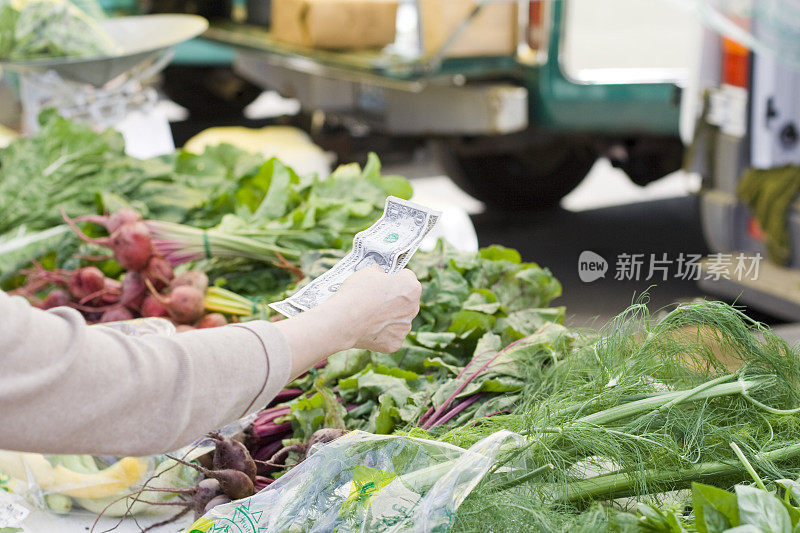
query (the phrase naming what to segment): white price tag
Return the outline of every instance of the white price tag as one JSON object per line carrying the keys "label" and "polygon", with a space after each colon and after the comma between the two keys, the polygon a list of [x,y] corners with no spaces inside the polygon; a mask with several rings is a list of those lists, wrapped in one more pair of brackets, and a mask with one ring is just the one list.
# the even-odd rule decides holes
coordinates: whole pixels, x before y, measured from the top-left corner
{"label": "white price tag", "polygon": [[141,111],[134,111],[130,113],[115,127],[124,136],[126,152],[130,156],[143,159],[171,153],[175,150],[174,142],[168,120],[164,114],[156,107],[145,112]]}

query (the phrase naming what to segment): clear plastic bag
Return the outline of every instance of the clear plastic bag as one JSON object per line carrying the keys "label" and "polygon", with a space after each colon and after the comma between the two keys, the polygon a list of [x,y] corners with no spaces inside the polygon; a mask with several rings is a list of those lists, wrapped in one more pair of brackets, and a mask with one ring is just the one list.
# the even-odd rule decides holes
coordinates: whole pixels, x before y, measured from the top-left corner
{"label": "clear plastic bag", "polygon": [[354,431],[328,444],[312,448],[308,458],[262,491],[252,497],[216,507],[192,525],[188,533],[200,533],[225,530],[250,531],[263,533],[302,532],[443,532],[452,528],[457,508],[483,477],[502,451],[511,445],[521,445],[524,437],[508,431],[501,431],[483,439],[467,450],[445,443],[403,436],[375,435],[359,431]]}

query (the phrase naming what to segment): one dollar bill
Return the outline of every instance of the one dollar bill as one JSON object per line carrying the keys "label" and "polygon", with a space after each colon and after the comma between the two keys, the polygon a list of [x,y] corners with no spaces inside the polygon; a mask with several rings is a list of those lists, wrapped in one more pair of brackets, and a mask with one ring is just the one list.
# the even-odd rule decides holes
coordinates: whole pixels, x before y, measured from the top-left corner
{"label": "one dollar bill", "polygon": [[355,236],[351,251],[333,267],[288,298],[269,305],[272,309],[286,316],[291,317],[317,306],[335,294],[347,278],[357,271],[368,266],[377,265],[388,273],[395,273],[405,268],[425,237],[436,225],[442,213],[415,203],[391,196],[386,201],[383,214],[373,225]]}

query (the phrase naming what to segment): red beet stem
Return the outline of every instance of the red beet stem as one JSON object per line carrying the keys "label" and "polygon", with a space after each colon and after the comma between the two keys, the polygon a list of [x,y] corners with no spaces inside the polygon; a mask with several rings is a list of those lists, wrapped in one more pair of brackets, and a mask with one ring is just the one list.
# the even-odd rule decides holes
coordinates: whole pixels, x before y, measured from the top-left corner
{"label": "red beet stem", "polygon": [[267,460],[272,457],[275,453],[283,447],[283,445],[280,439],[279,439],[267,444],[260,447],[254,452],[251,454],[254,460],[261,460],[259,461]]}
{"label": "red beet stem", "polygon": [[[513,342],[500,350],[478,369],[461,383],[457,388],[433,414],[424,424],[420,423],[421,429],[430,429],[438,418],[439,418],[465,387],[473,380],[501,355],[528,337],[524,337]],[[470,363],[476,359],[474,357]],[[465,368],[461,374],[464,373]]]}
{"label": "red beet stem", "polygon": [[253,425],[261,425],[267,422],[271,422],[273,420],[282,416],[284,416],[290,412],[290,406],[278,406],[281,408],[275,409],[265,410],[258,414],[256,419],[254,420]]}
{"label": "red beet stem", "polygon": [[111,237],[93,238],[88,237],[66,213],[62,207],[60,210],[62,218],[81,240],[91,243],[105,246],[109,246],[111,242]]}
{"label": "red beet stem", "polygon": [[480,400],[483,396],[483,394],[476,394],[460,403],[443,416],[441,417],[433,423],[433,427],[440,426],[444,424],[467,408],[475,403]]}
{"label": "red beet stem", "polygon": [[291,422],[280,424],[269,424],[262,426],[253,428],[253,435],[257,437],[265,437],[285,433],[290,431],[292,426]]}
{"label": "red beet stem", "polygon": [[304,392],[300,389],[286,388],[279,392],[273,399],[270,403],[270,406],[276,405],[284,402],[298,397]]}

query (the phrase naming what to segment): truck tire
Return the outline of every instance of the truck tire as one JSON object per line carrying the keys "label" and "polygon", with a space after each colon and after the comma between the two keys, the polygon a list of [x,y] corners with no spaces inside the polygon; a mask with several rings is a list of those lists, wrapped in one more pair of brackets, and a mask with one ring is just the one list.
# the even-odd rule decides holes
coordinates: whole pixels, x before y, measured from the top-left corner
{"label": "truck tire", "polygon": [[499,136],[482,138],[455,138],[439,139],[433,142],[434,153],[452,180],[462,189],[491,208],[519,210],[545,210],[557,207],[560,200],[575,188],[583,179],[596,161],[597,155],[588,142],[572,138],[538,139],[534,142],[526,142],[522,136]]}

